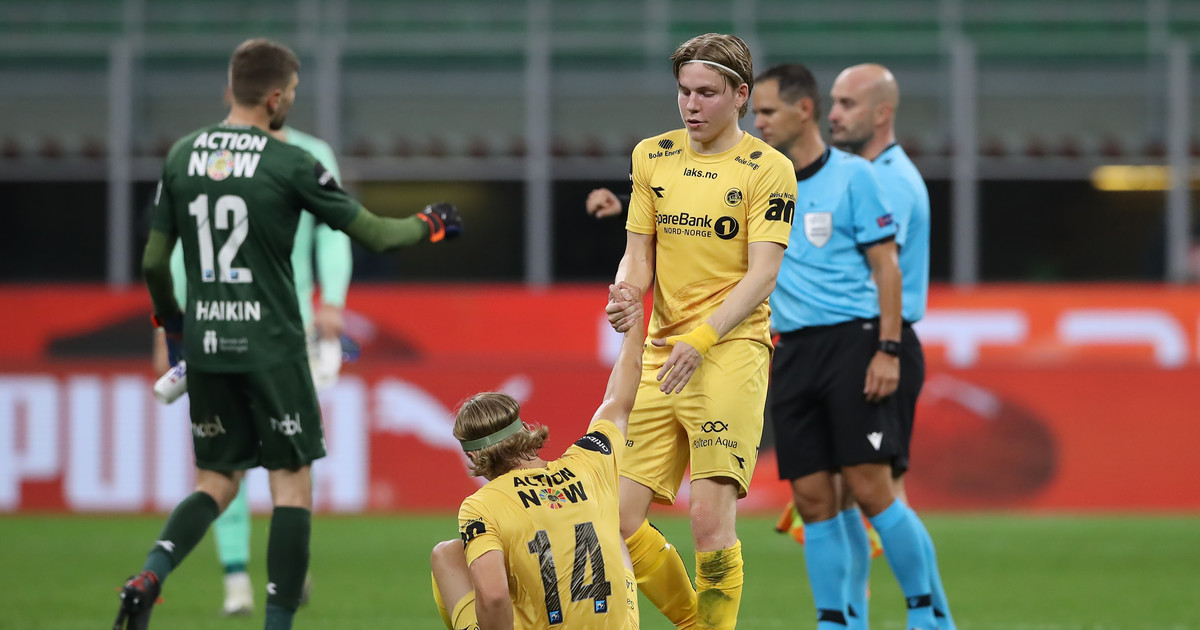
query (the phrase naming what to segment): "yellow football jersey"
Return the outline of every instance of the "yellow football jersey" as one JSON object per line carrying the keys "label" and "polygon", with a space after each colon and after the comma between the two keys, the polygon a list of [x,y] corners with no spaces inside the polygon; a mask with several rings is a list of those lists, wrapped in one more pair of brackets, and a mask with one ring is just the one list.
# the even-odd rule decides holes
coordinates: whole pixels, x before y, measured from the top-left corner
{"label": "yellow football jersey", "polygon": [[[719,154],[703,155],[691,150],[687,129],[680,129],[641,141],[633,151],[631,172],[632,192],[626,228],[633,233],[656,236],[654,307],[647,338],[654,339],[691,332],[711,315],[748,271],[748,243],[767,241],[788,245],[795,208],[797,185],[791,160],[748,132],[733,148]],[[769,345],[770,308],[765,301],[720,340],[749,339]],[[652,356],[656,348],[648,346],[647,364],[663,363],[670,351],[666,348]]]}
{"label": "yellow football jersey", "polygon": [[558,459],[547,463],[545,468],[519,469],[493,479],[463,502],[458,517],[468,565],[490,550],[503,551],[513,605],[515,629],[556,628],[614,630],[627,628],[627,608],[618,511],[618,469],[625,438],[612,421],[598,420]]}

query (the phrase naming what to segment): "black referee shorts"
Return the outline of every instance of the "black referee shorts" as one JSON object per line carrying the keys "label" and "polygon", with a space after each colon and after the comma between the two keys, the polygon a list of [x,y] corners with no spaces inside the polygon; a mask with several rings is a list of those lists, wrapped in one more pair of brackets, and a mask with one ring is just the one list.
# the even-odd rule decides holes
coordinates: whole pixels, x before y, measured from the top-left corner
{"label": "black referee shorts", "polygon": [[915,418],[916,405],[925,380],[926,371],[922,346],[916,333],[910,324],[906,322],[902,329],[900,363],[900,380],[895,397],[898,403],[899,428],[902,442],[901,453],[892,461],[893,477],[898,478],[904,475],[909,467],[909,456]]}
{"label": "black referee shorts", "polygon": [[781,335],[773,359],[769,398],[780,479],[793,480],[816,472],[838,470],[844,466],[875,462],[891,462],[903,452],[903,436],[899,427],[899,402],[894,394],[880,403],[868,403],[863,392],[867,368],[878,349],[878,322],[870,320],[854,320],[843,324],[807,328]]}

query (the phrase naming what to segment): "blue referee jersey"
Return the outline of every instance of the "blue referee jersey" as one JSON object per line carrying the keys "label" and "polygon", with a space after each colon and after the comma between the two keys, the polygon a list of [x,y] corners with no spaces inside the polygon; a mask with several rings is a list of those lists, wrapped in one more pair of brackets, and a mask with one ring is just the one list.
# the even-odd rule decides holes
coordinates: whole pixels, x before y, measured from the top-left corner
{"label": "blue referee jersey", "polygon": [[796,212],[790,240],[770,302],[773,328],[781,332],[790,332],[806,327],[838,324],[855,319],[868,319],[879,317],[877,290],[865,252],[869,246],[898,236],[896,226],[872,164],[860,157],[829,146],[820,160],[797,172],[798,188]]}
{"label": "blue referee jersey", "polygon": [[902,315],[904,321],[914,323],[922,319],[925,314],[929,284],[930,216],[930,200],[925,182],[907,154],[897,143],[891,143],[873,162],[878,179],[899,228],[898,242],[903,245],[899,253],[899,265],[903,278]]}

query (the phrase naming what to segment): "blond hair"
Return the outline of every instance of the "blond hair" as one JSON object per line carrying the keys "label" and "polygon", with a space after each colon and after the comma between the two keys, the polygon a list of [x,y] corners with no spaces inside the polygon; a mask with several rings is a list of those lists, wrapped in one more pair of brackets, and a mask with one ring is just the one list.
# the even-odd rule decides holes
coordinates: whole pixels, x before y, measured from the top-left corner
{"label": "blond hair", "polygon": [[[751,94],[754,86],[754,77],[752,55],[746,43],[738,37],[730,34],[708,33],[694,37],[680,45],[671,56],[674,75],[678,79],[683,64],[693,61],[705,61],[713,63],[705,65],[723,76],[730,87],[736,90],[743,82],[747,85]],[[749,107],[749,97],[739,109],[739,118],[744,117]]]}
{"label": "blond hair", "polygon": [[[461,443],[489,436],[510,425],[520,417],[520,404],[508,394],[493,392],[483,392],[475,395],[463,402],[456,413],[453,434]],[[528,461],[536,458],[539,450],[543,447],[548,436],[548,427],[526,423],[521,430],[497,443],[472,452],[473,456],[471,468],[472,475],[493,479],[510,471],[523,461]]]}

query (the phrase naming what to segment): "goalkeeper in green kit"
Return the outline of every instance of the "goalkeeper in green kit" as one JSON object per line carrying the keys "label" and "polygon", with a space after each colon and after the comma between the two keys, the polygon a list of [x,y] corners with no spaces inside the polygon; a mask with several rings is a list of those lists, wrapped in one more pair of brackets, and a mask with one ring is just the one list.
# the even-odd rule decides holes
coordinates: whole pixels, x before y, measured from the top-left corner
{"label": "goalkeeper in green kit", "polygon": [[[309,152],[274,138],[270,132],[281,129],[297,92],[299,61],[289,48],[267,40],[247,40],[235,50],[229,66],[230,113],[224,121],[185,135],[168,153],[154,203],[152,229],[142,261],[157,324],[162,329],[171,365],[185,357],[196,470],[196,489],[173,510],[139,572],[124,583],[114,629],[144,630],[166,579],[238,493],[245,470],[261,465],[268,470],[273,504],[267,553],[266,629],[290,629],[308,567],[312,498],[310,464],[326,452],[305,337],[304,325],[294,283],[292,252],[303,209],[376,252],[456,237],[463,223],[455,206],[439,202],[406,219],[383,218],[369,212],[341,189],[335,176]],[[184,305],[176,300],[169,262],[176,241],[181,242],[187,289]]]}
{"label": "goalkeeper in green kit", "polygon": [[[308,344],[310,368],[318,392],[336,383],[342,361],[343,310],[352,273],[352,255],[349,236],[321,222],[311,213],[305,212],[300,216],[291,258],[297,298]],[[214,538],[223,571],[224,598],[221,613],[228,616],[252,614],[254,605],[253,587],[248,570],[250,554],[250,509],[244,480],[236,497],[213,525]],[[327,143],[313,136],[286,126],[271,134],[275,138],[306,150],[340,182],[341,177],[333,150]],[[177,302],[186,305],[186,276],[182,248],[176,246],[171,257],[171,271]],[[156,372],[163,373],[170,368],[164,334],[160,328],[155,333],[154,362]],[[314,281],[313,258],[315,252],[316,274],[320,288],[320,305],[313,309]],[[311,580],[306,576],[301,603],[307,602],[311,589]]]}

